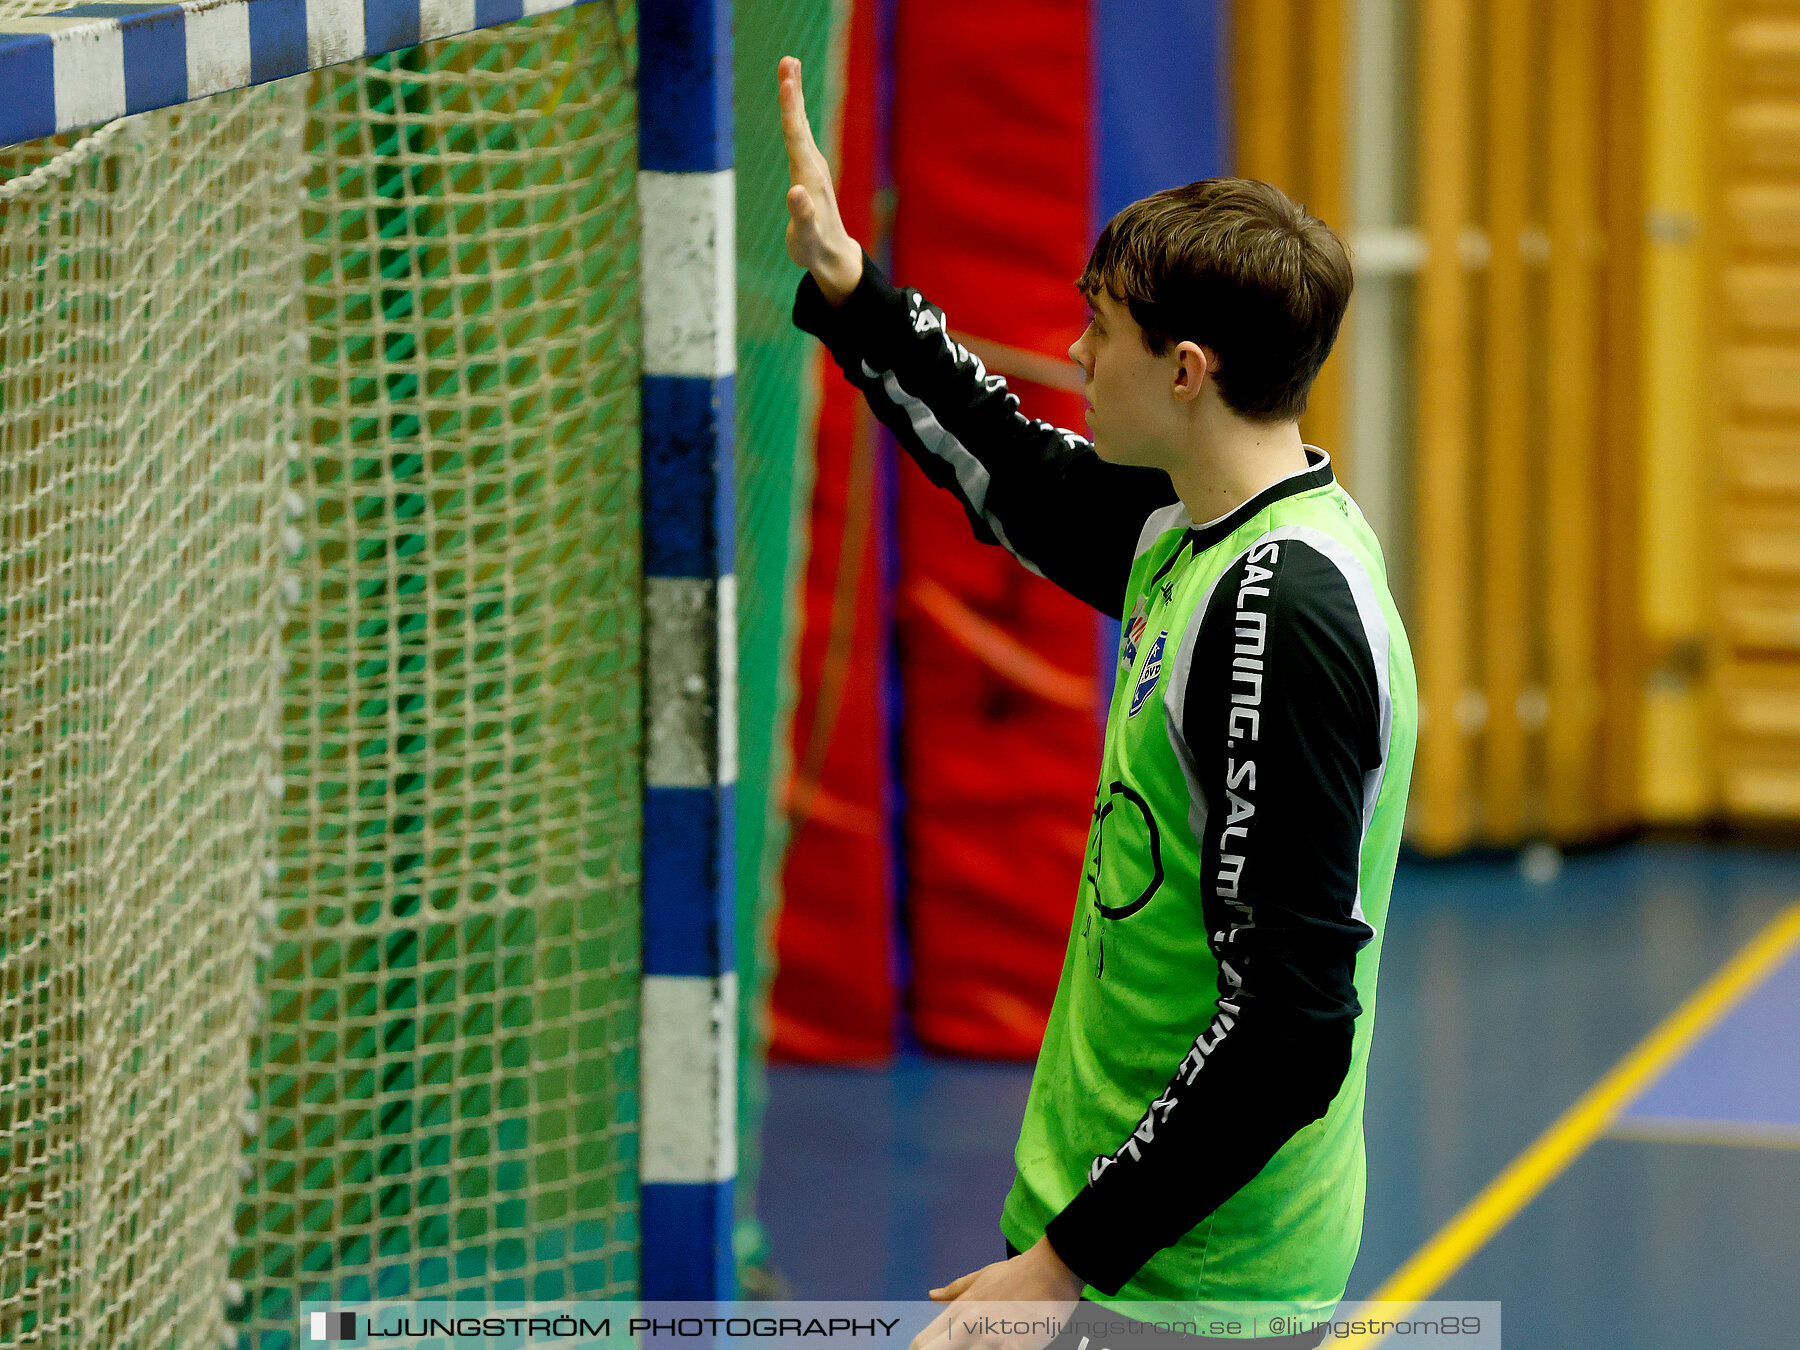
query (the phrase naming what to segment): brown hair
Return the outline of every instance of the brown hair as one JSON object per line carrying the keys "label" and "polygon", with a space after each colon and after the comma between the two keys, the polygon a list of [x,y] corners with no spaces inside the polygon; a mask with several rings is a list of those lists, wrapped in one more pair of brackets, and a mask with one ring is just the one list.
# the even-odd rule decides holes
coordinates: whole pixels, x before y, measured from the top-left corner
{"label": "brown hair", "polygon": [[1076,286],[1090,298],[1100,289],[1127,305],[1153,355],[1161,355],[1181,340],[1208,347],[1219,355],[1218,390],[1225,404],[1244,417],[1272,423],[1299,417],[1307,394],[1335,339],[1354,282],[1346,248],[1332,230],[1267,182],[1235,178],[1211,178],[1157,193],[1123,208],[1102,230]]}

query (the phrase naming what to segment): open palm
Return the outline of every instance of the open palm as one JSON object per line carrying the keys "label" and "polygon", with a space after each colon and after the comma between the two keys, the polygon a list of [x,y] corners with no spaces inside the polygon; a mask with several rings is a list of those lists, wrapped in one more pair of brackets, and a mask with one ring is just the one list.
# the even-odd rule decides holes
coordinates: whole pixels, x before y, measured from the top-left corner
{"label": "open palm", "polygon": [[845,229],[836,200],[829,165],[817,144],[807,117],[801,82],[801,62],[790,55],[778,63],[778,86],[784,142],[789,162],[791,184],[785,199],[790,213],[785,239],[789,258],[812,273],[829,303],[838,304],[856,287],[862,271],[862,249]]}

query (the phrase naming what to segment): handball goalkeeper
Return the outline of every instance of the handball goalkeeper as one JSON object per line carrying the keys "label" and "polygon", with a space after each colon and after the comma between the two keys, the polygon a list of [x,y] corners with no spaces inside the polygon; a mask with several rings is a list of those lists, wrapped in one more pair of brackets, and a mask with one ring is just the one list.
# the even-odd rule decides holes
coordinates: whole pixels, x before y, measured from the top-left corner
{"label": "handball goalkeeper", "polygon": [[[1017,1176],[1000,1217],[1010,1256],[931,1292],[935,1300],[1154,1301],[1190,1310],[1256,1304],[1269,1317],[1325,1320],[1342,1297],[1360,1240],[1364,1200],[1363,1101],[1380,945],[1408,793],[1418,719],[1414,669],[1377,540],[1321,450],[1304,444],[1297,423],[1353,288],[1347,251],[1332,231],[1267,183],[1215,177],[1130,204],[1103,228],[1078,283],[1090,321],[1069,352],[1084,374],[1088,436],[1025,417],[1004,381],[948,334],[944,314],[915,290],[895,287],[847,234],[801,98],[798,61],[785,58],[777,76],[790,170],[788,254],[802,268],[793,321],[817,338],[927,476],[962,502],[976,536],[1123,624],[1117,677],[1067,953],[1016,1145]],[[951,1306],[914,1345],[942,1341]]]}

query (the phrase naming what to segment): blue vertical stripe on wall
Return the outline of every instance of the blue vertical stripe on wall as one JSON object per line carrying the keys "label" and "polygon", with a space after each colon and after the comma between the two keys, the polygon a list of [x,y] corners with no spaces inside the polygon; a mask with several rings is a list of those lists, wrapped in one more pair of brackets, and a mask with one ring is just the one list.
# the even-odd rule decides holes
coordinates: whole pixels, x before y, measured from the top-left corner
{"label": "blue vertical stripe on wall", "polygon": [[1159,190],[1226,172],[1228,131],[1224,0],[1095,0],[1096,111],[1099,147],[1097,214],[1102,222],[1130,202]]}
{"label": "blue vertical stripe on wall", "polygon": [[[888,831],[890,918],[890,976],[893,988],[906,992],[912,984],[912,955],[906,899],[908,884],[906,861],[906,798],[903,771],[903,685],[895,636],[900,569],[898,506],[902,452],[892,432],[878,424],[875,428],[878,481],[874,517],[878,534],[874,544],[879,570],[879,630],[884,636],[880,682],[881,715],[884,732],[884,810]],[[873,186],[879,200],[869,254],[892,275],[892,216],[878,208],[881,200],[893,201],[892,127],[896,79],[895,58],[899,0],[871,0],[876,23],[874,64],[877,83],[873,111]],[[896,1048],[904,1055],[921,1050],[907,1011],[907,998],[896,1000],[894,1036]]]}

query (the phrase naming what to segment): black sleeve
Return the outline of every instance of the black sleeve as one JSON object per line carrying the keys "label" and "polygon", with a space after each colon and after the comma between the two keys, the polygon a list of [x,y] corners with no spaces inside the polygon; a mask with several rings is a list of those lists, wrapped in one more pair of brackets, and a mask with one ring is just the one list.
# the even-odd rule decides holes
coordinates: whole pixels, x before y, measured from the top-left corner
{"label": "black sleeve", "polygon": [[1101,611],[1119,618],[1139,535],[1149,514],[1177,499],[1166,472],[1113,465],[1101,460],[1085,437],[1024,416],[1005,381],[948,334],[943,313],[912,289],[896,289],[865,254],[862,280],[840,308],[830,307],[808,272],[799,283],[793,317],[796,326],[823,339],[838,365],[933,482],[959,497],[979,541],[1004,545],[1021,563]]}
{"label": "black sleeve", "polygon": [[1080,1279],[1113,1294],[1158,1250],[1171,1245],[1252,1179],[1297,1131],[1325,1114],[1347,1075],[1359,1005],[1353,981],[1357,952],[1374,934],[1360,915],[1359,874],[1366,794],[1378,785],[1383,747],[1376,647],[1366,631],[1346,574],[1324,552],[1294,538],[1267,538],[1225,571],[1178,658],[1164,697],[1201,829],[1202,909],[1219,969],[1217,1010],[1120,1149],[1093,1160],[1088,1183],[1048,1226],[1049,1243]]}

